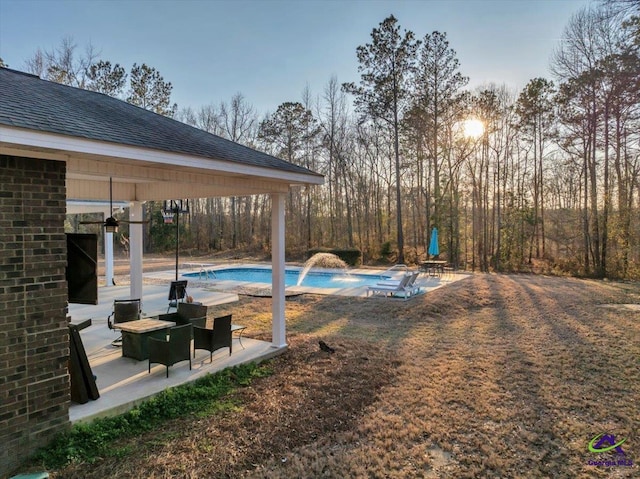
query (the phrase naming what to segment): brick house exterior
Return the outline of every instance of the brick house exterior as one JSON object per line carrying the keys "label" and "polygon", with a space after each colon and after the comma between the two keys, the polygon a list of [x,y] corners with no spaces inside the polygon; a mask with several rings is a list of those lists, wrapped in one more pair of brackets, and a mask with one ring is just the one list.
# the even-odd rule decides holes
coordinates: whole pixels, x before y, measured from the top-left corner
{"label": "brick house exterior", "polygon": [[66,241],[64,232],[65,204],[65,163],[61,162],[0,155],[0,258],[0,310],[2,314],[0,334],[0,453],[0,477],[16,468],[24,457],[49,441],[53,435],[68,425],[69,391],[69,380],[67,372],[68,342],[68,330],[65,311],[67,306],[67,288],[65,278],[66,254]]}

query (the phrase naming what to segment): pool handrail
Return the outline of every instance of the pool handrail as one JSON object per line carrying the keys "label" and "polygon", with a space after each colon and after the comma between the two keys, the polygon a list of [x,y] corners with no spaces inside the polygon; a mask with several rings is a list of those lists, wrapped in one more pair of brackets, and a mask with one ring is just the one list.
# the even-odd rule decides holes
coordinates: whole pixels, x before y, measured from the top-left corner
{"label": "pool handrail", "polygon": [[411,274],[411,269],[405,264],[399,263],[384,271],[380,276],[383,277],[389,278],[389,277],[393,278],[398,272],[402,272],[403,276]]}
{"label": "pool handrail", "polygon": [[191,269],[199,268],[198,279],[202,279],[203,275],[206,280],[210,279],[210,274],[212,275],[212,279],[217,279],[216,275],[214,270],[209,268],[216,266],[214,264],[206,263],[201,263],[187,262],[183,263],[183,267]]}

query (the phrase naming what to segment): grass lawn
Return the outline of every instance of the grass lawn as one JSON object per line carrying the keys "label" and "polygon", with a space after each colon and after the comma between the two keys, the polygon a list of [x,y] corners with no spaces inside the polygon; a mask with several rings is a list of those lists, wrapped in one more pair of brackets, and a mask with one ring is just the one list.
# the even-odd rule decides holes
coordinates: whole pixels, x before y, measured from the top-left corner
{"label": "grass lawn", "polygon": [[[483,478],[593,478],[640,477],[640,310],[624,304],[640,304],[640,285],[527,275],[485,275],[474,276],[408,301],[305,295],[286,300],[290,350],[270,363],[275,373],[234,391],[228,399],[234,406],[210,416],[193,416],[165,423],[161,429],[125,441],[129,454],[101,458],[92,464],[74,464],[50,473],[52,478],[204,478],[215,477],[298,478],[304,477]],[[240,302],[216,309],[215,314],[234,313],[234,320],[248,325],[247,335],[270,340],[270,299],[242,297]],[[613,434],[626,454],[588,452],[588,443],[598,434]],[[333,355],[318,350],[319,338],[337,350]],[[614,460],[615,467],[589,465]],[[634,466],[616,465],[619,459]]]}

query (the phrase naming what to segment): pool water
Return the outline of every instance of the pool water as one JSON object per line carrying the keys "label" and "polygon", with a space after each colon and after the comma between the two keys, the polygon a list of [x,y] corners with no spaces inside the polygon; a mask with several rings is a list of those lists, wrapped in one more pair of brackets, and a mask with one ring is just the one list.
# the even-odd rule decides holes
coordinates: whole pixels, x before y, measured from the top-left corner
{"label": "pool water", "polygon": [[[324,271],[320,272],[311,270],[305,276],[300,286],[314,287],[319,288],[349,288],[365,286],[373,286],[378,282],[385,279],[389,279],[389,277],[378,274],[373,275],[346,273],[344,271],[328,272]],[[230,280],[246,282],[266,283],[270,285],[272,282],[272,273],[271,268],[229,268],[206,272],[207,279],[212,280]],[[297,285],[301,270],[285,269],[285,286],[293,286]],[[184,273],[183,277],[188,277],[204,279],[205,272]]]}

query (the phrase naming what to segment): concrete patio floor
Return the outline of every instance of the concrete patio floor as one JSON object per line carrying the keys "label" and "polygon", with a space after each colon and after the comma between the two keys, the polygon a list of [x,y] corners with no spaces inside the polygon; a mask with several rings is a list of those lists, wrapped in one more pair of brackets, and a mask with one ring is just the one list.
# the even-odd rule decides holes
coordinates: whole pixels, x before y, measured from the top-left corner
{"label": "concrete patio floor", "polygon": [[[166,378],[166,367],[160,364],[152,364],[151,373],[148,372],[148,360],[140,361],[122,356],[122,349],[111,344],[119,335],[118,331],[110,330],[107,325],[107,317],[112,311],[114,299],[125,299],[129,297],[129,286],[99,287],[99,305],[69,304],[69,315],[73,324],[91,318],[91,326],[81,330],[80,334],[100,396],[97,400],[90,400],[84,404],[70,403],[69,416],[71,423],[86,422],[99,417],[116,415],[125,412],[141,402],[170,387],[190,382],[202,376],[239,364],[264,360],[281,353],[287,348],[274,348],[270,342],[255,340],[243,335],[241,344],[234,334],[233,352],[230,356],[227,348],[214,353],[212,363],[208,350],[197,350],[190,371],[188,361],[182,361],[169,368],[169,378]],[[165,284],[143,284],[143,318],[167,312],[169,283]],[[215,305],[238,301],[238,296],[234,293],[211,292],[201,288],[189,288],[188,292],[210,308],[209,318],[215,315]]]}
{"label": "concrete patio floor", "polygon": [[[69,304],[68,313],[71,317],[72,322],[78,322],[90,318],[94,324],[102,322],[106,328],[107,318],[113,311],[113,300],[118,299],[130,299],[130,285],[120,286],[102,286],[98,288],[98,305]],[[142,310],[144,317],[154,316],[159,314],[166,313],[169,304],[168,296],[171,278],[164,277],[166,284],[143,284]],[[200,288],[188,287],[187,292],[199,301],[210,307],[217,305],[238,301],[238,295],[232,292],[215,292]]]}

